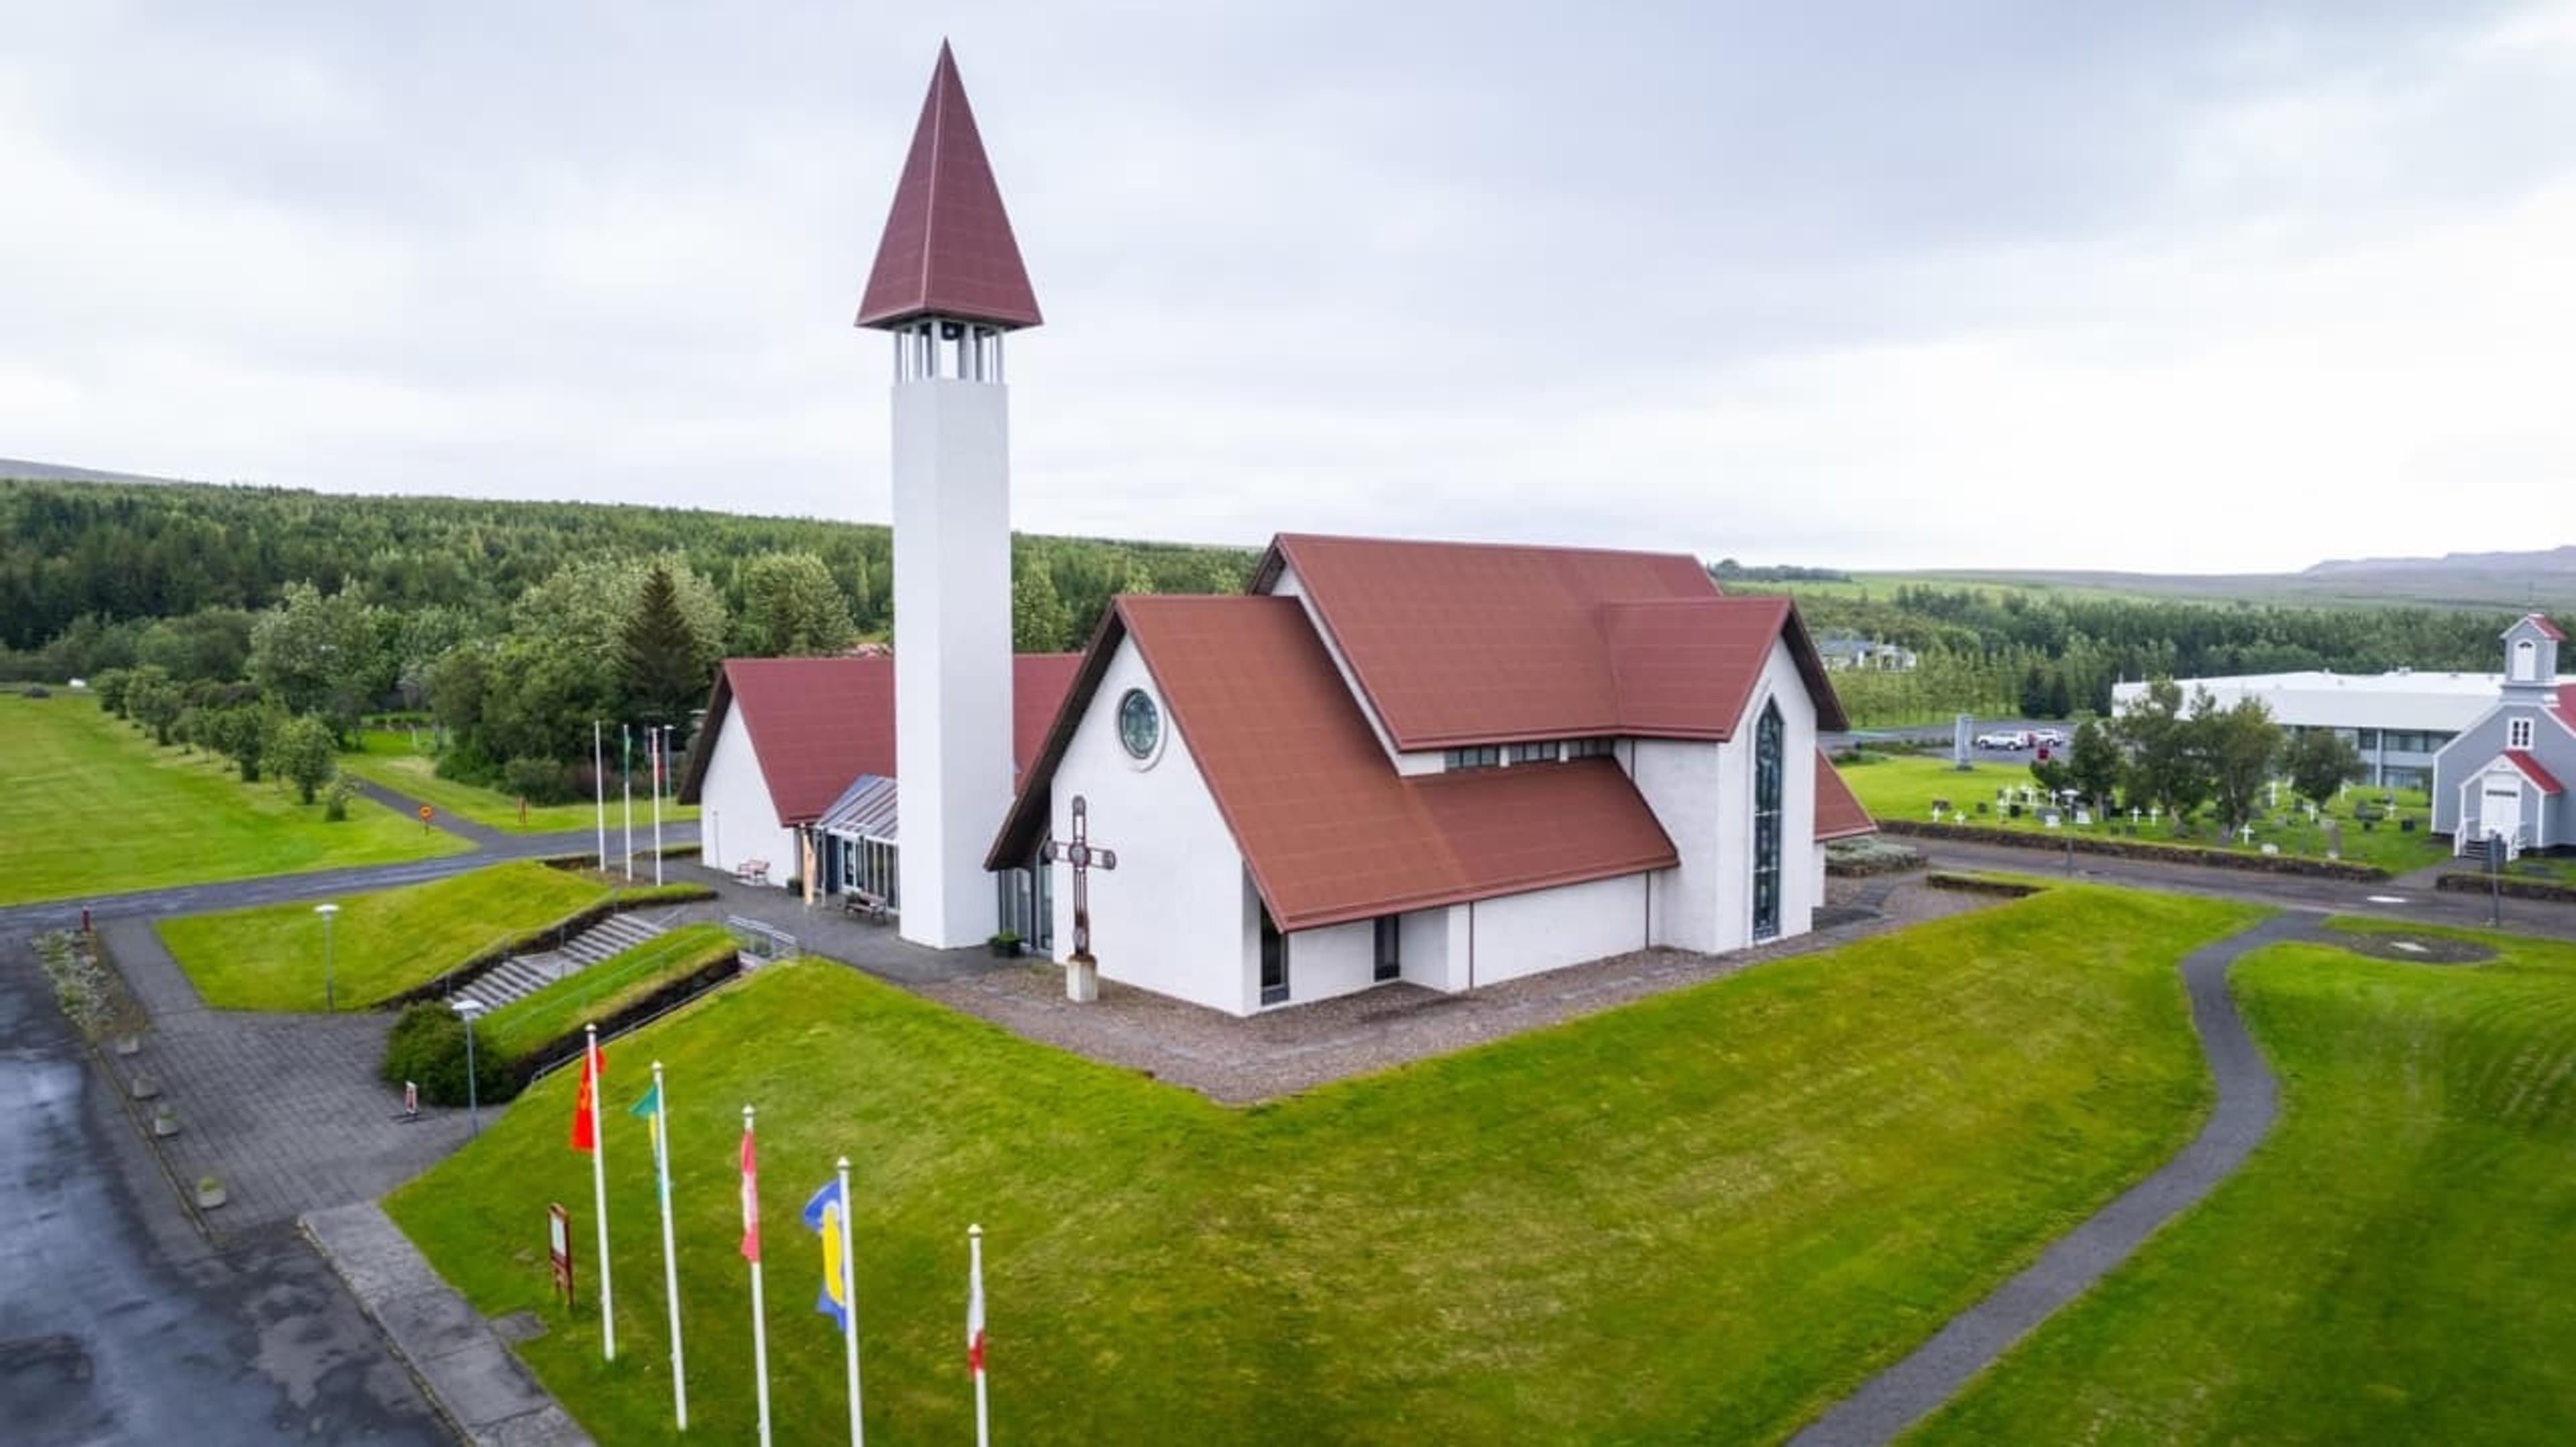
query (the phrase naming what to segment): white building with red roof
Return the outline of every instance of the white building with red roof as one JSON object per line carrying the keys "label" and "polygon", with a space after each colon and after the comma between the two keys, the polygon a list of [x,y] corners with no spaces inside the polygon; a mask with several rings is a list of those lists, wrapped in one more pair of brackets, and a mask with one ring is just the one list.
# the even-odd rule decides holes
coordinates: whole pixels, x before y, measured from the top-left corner
{"label": "white building with red roof", "polygon": [[[1065,963],[1077,995],[1099,974],[1238,1015],[1398,982],[1454,992],[1655,945],[1720,952],[1805,933],[1823,896],[1823,842],[1872,827],[1815,744],[1844,720],[1813,642],[1786,599],[1726,597],[1687,554],[1292,535],[1274,540],[1242,595],[1118,597],[1079,659],[1011,659],[1005,334],[1041,320],[950,52],[943,47],[857,320],[893,333],[894,657],[886,660],[733,660],[720,677],[682,793],[703,803],[710,862],[729,868],[755,857],[817,885],[895,896],[904,937],[941,948],[979,942],[998,925]],[[865,847],[845,863],[829,844],[854,829]]]}
{"label": "white building with red roof", "polygon": [[2520,619],[2501,635],[2506,667],[2493,703],[2435,755],[2431,794],[2434,832],[2452,836],[2456,853],[2494,847],[2510,858],[2531,850],[2576,848],[2576,810],[2566,792],[2576,775],[2576,683],[2560,680],[2557,653],[2566,635],[2546,617],[2535,612]]}

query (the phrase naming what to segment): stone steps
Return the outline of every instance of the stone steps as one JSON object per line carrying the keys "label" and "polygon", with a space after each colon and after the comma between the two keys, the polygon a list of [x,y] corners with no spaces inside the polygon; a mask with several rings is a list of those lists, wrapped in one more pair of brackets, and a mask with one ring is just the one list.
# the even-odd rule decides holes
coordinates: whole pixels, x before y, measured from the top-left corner
{"label": "stone steps", "polygon": [[496,964],[458,988],[489,1008],[500,1008],[662,934],[665,927],[630,913],[612,915],[553,949],[515,956]]}

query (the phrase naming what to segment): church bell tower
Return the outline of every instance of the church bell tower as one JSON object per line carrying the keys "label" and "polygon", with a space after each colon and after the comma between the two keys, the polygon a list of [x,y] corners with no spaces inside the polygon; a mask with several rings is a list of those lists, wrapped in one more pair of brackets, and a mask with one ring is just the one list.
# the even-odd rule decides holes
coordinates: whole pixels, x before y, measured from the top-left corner
{"label": "church bell tower", "polygon": [[855,324],[892,334],[892,463],[900,933],[908,940],[942,949],[981,943],[997,926],[997,891],[981,860],[1012,798],[1012,656],[1007,392],[1003,367],[1005,334],[1042,321],[950,49],[943,42]]}

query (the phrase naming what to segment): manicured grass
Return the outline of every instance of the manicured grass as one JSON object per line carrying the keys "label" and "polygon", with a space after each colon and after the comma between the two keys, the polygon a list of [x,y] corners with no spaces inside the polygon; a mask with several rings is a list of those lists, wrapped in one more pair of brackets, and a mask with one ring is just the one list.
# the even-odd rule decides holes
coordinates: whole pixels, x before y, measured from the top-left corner
{"label": "manicured grass", "polygon": [[[1971,811],[1968,824],[2025,830],[2055,838],[2029,810],[2014,820],[1996,800],[1996,789],[2034,783],[2028,765],[1973,764],[1966,773],[1955,768],[1945,755],[1890,755],[1840,767],[1841,775],[1873,817],[1929,822],[1936,799]],[[2357,789],[2325,812],[2341,822],[2341,859],[2401,873],[2449,859],[2449,843],[2428,833],[2429,804],[2423,791],[2397,790],[2398,812],[2418,820],[2412,833],[2383,818],[2367,830],[2352,815],[2353,807],[2366,802],[2377,808],[2385,792]],[[2271,823],[2257,822],[2254,844],[2212,838],[2206,812],[2192,834],[2178,839],[2167,825],[2138,821],[2135,842],[2259,853],[2262,843],[2277,844],[2282,854],[2323,860],[2327,848],[2321,827],[2310,824],[2285,787]],[[2130,822],[2123,811],[2115,819],[2098,819],[2090,826],[2061,825],[2061,829],[2111,838]],[[1985,816],[1973,813],[1980,801],[1990,808]]]}
{"label": "manicured grass", "polygon": [[466,845],[363,800],[352,801],[345,821],[328,821],[322,805],[299,806],[290,787],[267,782],[243,785],[229,762],[200,753],[159,748],[132,726],[104,714],[86,694],[36,700],[0,693],[0,905],[459,853]]}
{"label": "manicured grass", "polygon": [[[529,806],[522,821],[517,800],[502,792],[442,778],[435,773],[435,758],[415,748],[413,734],[404,730],[370,729],[361,735],[361,751],[342,756],[342,766],[355,774],[429,804],[441,812],[512,833],[551,833],[595,828],[597,818],[595,802]],[[633,805],[639,850],[646,846],[651,810],[649,794],[640,792]],[[661,815],[665,824],[697,820],[699,808],[665,797]],[[606,801],[613,848],[622,836],[625,820],[621,798],[613,792]],[[638,763],[640,781],[646,766]]]}
{"label": "manicured grass", "polygon": [[2568,1142],[2576,1132],[2576,945],[2479,934],[2503,951],[2493,963],[2463,967],[2382,962],[2323,945],[2276,945],[2238,963],[2232,980],[2251,1027],[2284,1080],[2283,1117],[2241,1172],[2057,1320],[2046,1325],[1918,1435],[1925,1442],[2564,1442],[2576,1439],[2576,1296],[2567,1289],[2576,1192]]}
{"label": "manicured grass", "polygon": [[483,1046],[505,1059],[514,1059],[590,1022],[596,1022],[651,994],[654,990],[734,953],[736,943],[722,925],[702,922],[686,924],[608,958],[564,980],[492,1012],[477,1026]]}
{"label": "manicured grass", "polygon": [[[2071,887],[1809,957],[1787,960],[1550,1029],[1242,1111],[1032,1043],[824,961],[772,966],[609,1048],[609,1110],[624,1111],[657,1059],[667,1066],[694,1439],[741,1440],[752,1428],[748,1308],[734,1165],[743,1102],[758,1104],[777,1440],[836,1441],[844,1410],[838,1337],[811,1308],[820,1258],[795,1216],[843,1152],[854,1160],[856,1250],[871,1436],[964,1441],[972,1412],[961,1348],[966,1224],[986,1227],[996,1439],[1012,1443],[1738,1441],[1782,1434],[1914,1342],[2189,1138],[2210,1095],[2174,963],[2188,948],[2249,923],[2259,911],[2221,902]],[[595,1311],[549,1306],[543,1245],[545,1203],[564,1201],[588,1257],[590,1164],[564,1144],[575,1079],[550,1075],[464,1150],[388,1199],[393,1215],[482,1312],[539,1311],[552,1329],[519,1350],[597,1436],[616,1443],[671,1440],[654,1201],[642,1129],[613,1118],[609,1143],[620,1357],[601,1363]]]}
{"label": "manicured grass", "polygon": [[[482,951],[560,920],[612,895],[612,888],[591,876],[521,859],[425,883],[346,897],[332,926],[331,965],[340,1007],[363,1006],[427,982]],[[324,930],[311,901],[165,919],[156,925],[159,935],[211,1006],[236,1009],[319,1011],[325,1000]],[[620,891],[630,898],[658,897],[646,888]]]}

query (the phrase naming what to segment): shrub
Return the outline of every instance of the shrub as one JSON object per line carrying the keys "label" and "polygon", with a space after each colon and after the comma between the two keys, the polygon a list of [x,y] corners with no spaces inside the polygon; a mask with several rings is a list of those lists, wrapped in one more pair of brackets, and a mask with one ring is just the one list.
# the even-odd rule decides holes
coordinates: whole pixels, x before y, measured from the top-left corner
{"label": "shrub", "polygon": [[506,792],[525,799],[532,804],[555,804],[569,802],[575,798],[572,772],[556,761],[529,756],[511,758],[502,769],[502,779]]}
{"label": "shrub", "polygon": [[[417,1084],[423,1102],[445,1106],[467,1105],[466,1072],[467,1047],[464,1022],[446,1003],[438,1001],[423,1001],[407,1007],[399,1016],[389,1036],[379,1075],[386,1084],[398,1086],[407,1081]],[[497,1052],[478,1049],[475,1061],[476,1093],[481,1102],[496,1103],[516,1094],[517,1085]]]}
{"label": "shrub", "polygon": [[359,792],[355,779],[345,772],[336,772],[325,796],[325,818],[330,821],[346,821],[349,802]]}

